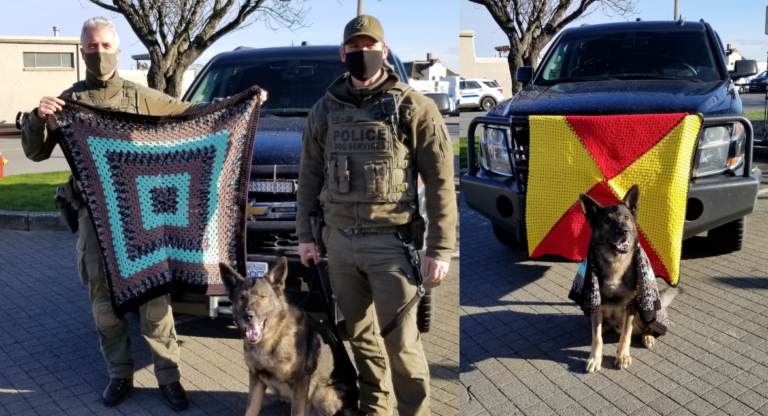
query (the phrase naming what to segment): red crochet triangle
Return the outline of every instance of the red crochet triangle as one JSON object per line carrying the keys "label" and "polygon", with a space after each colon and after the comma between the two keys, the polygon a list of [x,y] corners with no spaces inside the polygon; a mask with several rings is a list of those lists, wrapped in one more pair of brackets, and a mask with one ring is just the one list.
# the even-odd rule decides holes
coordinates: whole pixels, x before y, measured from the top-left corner
{"label": "red crochet triangle", "polygon": [[669,114],[635,115],[597,116],[565,116],[566,120],[594,159],[607,181],[612,179],[632,164],[641,156],[651,149],[680,123],[687,114],[683,113]]}
{"label": "red crochet triangle", "polygon": [[[539,257],[545,254],[554,254],[563,256],[571,260],[583,260],[587,252],[591,233],[591,229],[587,223],[579,201],[577,200],[563,215],[533,252],[530,257]],[[604,206],[613,205],[620,202],[605,182],[601,180],[587,194]]]}

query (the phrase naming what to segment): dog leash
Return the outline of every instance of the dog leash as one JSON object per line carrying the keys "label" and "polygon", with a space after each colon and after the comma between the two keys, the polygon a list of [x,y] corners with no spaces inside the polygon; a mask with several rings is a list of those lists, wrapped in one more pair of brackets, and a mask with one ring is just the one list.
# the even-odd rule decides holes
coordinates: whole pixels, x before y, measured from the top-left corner
{"label": "dog leash", "polygon": [[[334,315],[329,302],[328,292],[319,267],[314,261],[313,259],[309,259],[309,268],[308,277],[310,289],[314,280],[319,280],[320,284],[321,294],[323,299],[322,303],[334,336],[339,347],[333,350],[336,351],[344,351],[343,356],[346,358],[342,360],[344,365],[348,365],[353,369],[355,368],[349,356],[346,352]],[[334,351],[335,358],[339,358],[336,353]]]}
{"label": "dog leash", "polygon": [[381,337],[384,338],[393,330],[402,323],[407,315],[420,301],[425,294],[425,290],[423,286],[423,277],[421,273],[421,263],[410,228],[406,225],[402,225],[398,227],[397,235],[402,242],[404,251],[406,256],[409,260],[413,269],[417,289],[416,293],[410,301],[403,307],[395,318],[381,330]]}

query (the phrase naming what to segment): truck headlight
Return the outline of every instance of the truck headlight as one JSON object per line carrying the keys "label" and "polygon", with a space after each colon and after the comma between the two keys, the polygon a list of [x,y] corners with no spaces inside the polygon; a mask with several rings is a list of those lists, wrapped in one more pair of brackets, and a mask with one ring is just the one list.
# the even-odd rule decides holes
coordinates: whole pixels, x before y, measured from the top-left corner
{"label": "truck headlight", "polygon": [[508,141],[510,133],[508,128],[498,127],[489,127],[481,126],[480,145],[480,155],[479,159],[482,167],[495,173],[511,177],[513,173],[509,158],[508,145]]}
{"label": "truck headlight", "polygon": [[745,130],[740,122],[735,122],[730,124],[722,126],[709,127],[704,129],[698,150],[693,173],[693,177],[701,177],[735,170],[743,164],[744,152]]}

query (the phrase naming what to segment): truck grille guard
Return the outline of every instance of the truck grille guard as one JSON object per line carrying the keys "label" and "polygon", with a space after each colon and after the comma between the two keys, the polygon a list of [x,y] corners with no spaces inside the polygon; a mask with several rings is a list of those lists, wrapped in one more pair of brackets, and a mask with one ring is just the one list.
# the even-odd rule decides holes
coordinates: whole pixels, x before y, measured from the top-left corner
{"label": "truck grille guard", "polygon": [[[478,164],[476,160],[475,131],[478,125],[489,126],[498,126],[510,129],[512,137],[507,140],[506,144],[508,155],[514,178],[519,183],[520,188],[524,190],[527,184],[530,136],[530,129],[527,116],[510,116],[508,120],[492,117],[482,116],[472,120],[469,125],[467,139],[467,148],[468,175],[477,176]],[[698,155],[698,144],[701,139],[701,135],[704,128],[735,122],[741,122],[745,130],[744,169],[743,177],[750,177],[752,170],[752,163],[754,132],[751,122],[745,116],[731,115],[712,115],[703,116],[703,120],[696,143],[696,155]]]}

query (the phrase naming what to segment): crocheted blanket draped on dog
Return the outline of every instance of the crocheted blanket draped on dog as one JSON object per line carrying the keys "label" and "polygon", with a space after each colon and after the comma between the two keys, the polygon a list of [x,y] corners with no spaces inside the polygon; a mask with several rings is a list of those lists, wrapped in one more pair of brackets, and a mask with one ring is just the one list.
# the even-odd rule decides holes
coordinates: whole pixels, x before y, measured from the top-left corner
{"label": "crocheted blanket draped on dog", "polygon": [[[638,278],[638,295],[636,299],[641,318],[649,328],[653,330],[657,337],[665,334],[669,325],[668,316],[665,309],[662,305],[654,273],[649,259],[638,242],[634,255]],[[585,259],[581,264],[578,270],[568,297],[576,302],[587,316],[599,313],[601,309],[601,298],[599,284],[596,267],[598,263],[594,260],[594,251],[590,248]]]}
{"label": "crocheted blanket draped on dog", "polygon": [[226,293],[219,275],[219,262],[228,263],[242,275],[246,274],[245,217],[252,152],[260,108],[259,87],[252,88],[202,111],[163,117],[146,116],[99,109],[67,99],[63,110],[48,118],[48,129],[60,145],[75,176],[82,184],[85,201],[100,243],[110,294],[115,312],[121,315],[153,298],[177,290],[218,295]]}
{"label": "crocheted blanket draped on dog", "polygon": [[617,204],[633,184],[638,184],[641,191],[637,223],[640,241],[656,273],[674,285],[678,279],[690,171],[702,118],[698,115],[689,115],[683,113],[599,116],[529,116],[530,134],[530,158],[525,222],[530,257],[539,257],[545,254],[557,254],[572,260],[584,260],[587,251],[591,232],[579,204],[579,193],[586,193],[604,206]]}

